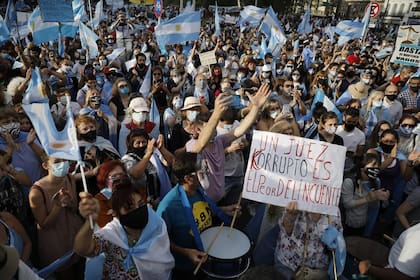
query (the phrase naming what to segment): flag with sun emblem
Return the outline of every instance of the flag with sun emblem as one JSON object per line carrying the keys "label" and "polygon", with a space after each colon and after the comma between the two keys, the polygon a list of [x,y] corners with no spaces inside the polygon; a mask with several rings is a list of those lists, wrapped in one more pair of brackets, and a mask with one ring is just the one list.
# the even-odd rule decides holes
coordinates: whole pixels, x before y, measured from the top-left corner
{"label": "flag with sun emblem", "polygon": [[188,41],[195,41],[199,39],[201,19],[199,10],[198,12],[194,12],[186,14],[182,14],[178,16],[160,24],[155,28],[155,34],[159,45],[166,45],[182,43]]}
{"label": "flag with sun emblem", "polygon": [[42,19],[39,7],[36,7],[30,17],[28,21],[28,27],[32,34],[33,39],[35,44],[39,45],[39,44],[50,41],[54,41],[58,39],[59,28],[59,24],[55,22],[44,22]]}
{"label": "flag with sun emblem", "polygon": [[272,27],[278,32],[282,32],[280,33],[284,34],[284,32],[283,28],[274,11],[272,7],[270,6],[260,26],[260,30],[265,34],[267,38],[271,38],[271,29]]}
{"label": "flag with sun emblem", "polygon": [[22,107],[30,119],[41,143],[46,153],[50,156],[58,158],[77,161],[81,160],[77,141],[76,130],[70,105],[70,96],[67,96],[67,108],[66,115],[67,121],[63,130],[58,131],[56,127],[52,116],[50,110],[48,97],[46,93],[45,86],[41,78],[40,71],[38,67],[32,69],[31,79],[22,101]]}

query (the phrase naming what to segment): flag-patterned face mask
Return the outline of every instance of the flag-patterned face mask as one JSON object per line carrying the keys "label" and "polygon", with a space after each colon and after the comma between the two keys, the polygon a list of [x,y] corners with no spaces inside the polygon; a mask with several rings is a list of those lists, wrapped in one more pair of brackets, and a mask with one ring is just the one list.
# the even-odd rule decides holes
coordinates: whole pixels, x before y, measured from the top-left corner
{"label": "flag-patterned face mask", "polygon": [[6,133],[10,134],[13,138],[17,138],[19,136],[20,130],[20,124],[17,122],[13,122],[0,126],[0,133]]}

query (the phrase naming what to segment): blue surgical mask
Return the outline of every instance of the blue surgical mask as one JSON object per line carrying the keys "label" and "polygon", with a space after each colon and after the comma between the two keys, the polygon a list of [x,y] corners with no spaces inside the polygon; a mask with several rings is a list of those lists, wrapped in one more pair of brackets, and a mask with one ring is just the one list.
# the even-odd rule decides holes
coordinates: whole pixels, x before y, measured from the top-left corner
{"label": "blue surgical mask", "polygon": [[127,87],[122,87],[124,88],[119,88],[118,90],[120,94],[124,94],[125,95],[129,93],[129,88]]}
{"label": "blue surgical mask", "polygon": [[61,161],[63,162],[58,162],[53,164],[52,167],[52,172],[55,177],[63,177],[67,175],[70,167],[69,162],[70,161]]}
{"label": "blue surgical mask", "polygon": [[198,116],[200,112],[196,111],[188,111],[187,114],[187,119],[192,122],[195,122],[197,117]]}
{"label": "blue surgical mask", "polygon": [[107,199],[111,199],[112,195],[112,189],[107,187],[108,188],[105,188],[100,191]]}
{"label": "blue surgical mask", "polygon": [[413,128],[408,128],[400,126],[399,129],[399,133],[400,131],[401,136],[406,137],[412,136],[411,135],[413,131]]}

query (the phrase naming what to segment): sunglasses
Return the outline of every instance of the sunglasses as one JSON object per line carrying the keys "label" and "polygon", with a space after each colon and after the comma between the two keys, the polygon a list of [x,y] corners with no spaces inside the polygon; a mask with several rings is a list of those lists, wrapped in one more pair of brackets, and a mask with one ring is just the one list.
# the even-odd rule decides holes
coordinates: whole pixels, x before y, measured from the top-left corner
{"label": "sunglasses", "polygon": [[413,124],[401,124],[402,127],[407,128],[413,128],[416,126]]}
{"label": "sunglasses", "polygon": [[122,85],[118,86],[118,88],[126,88],[128,86],[126,85]]}

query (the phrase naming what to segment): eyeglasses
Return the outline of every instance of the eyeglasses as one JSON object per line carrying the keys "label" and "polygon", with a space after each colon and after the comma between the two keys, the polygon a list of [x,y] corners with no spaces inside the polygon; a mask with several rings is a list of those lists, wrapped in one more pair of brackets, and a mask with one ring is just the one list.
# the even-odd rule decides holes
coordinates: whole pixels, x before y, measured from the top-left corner
{"label": "eyeglasses", "polygon": [[401,124],[401,127],[408,128],[413,128],[416,126],[413,124]]}
{"label": "eyeglasses", "polygon": [[93,66],[100,66],[100,64],[93,64]]}

